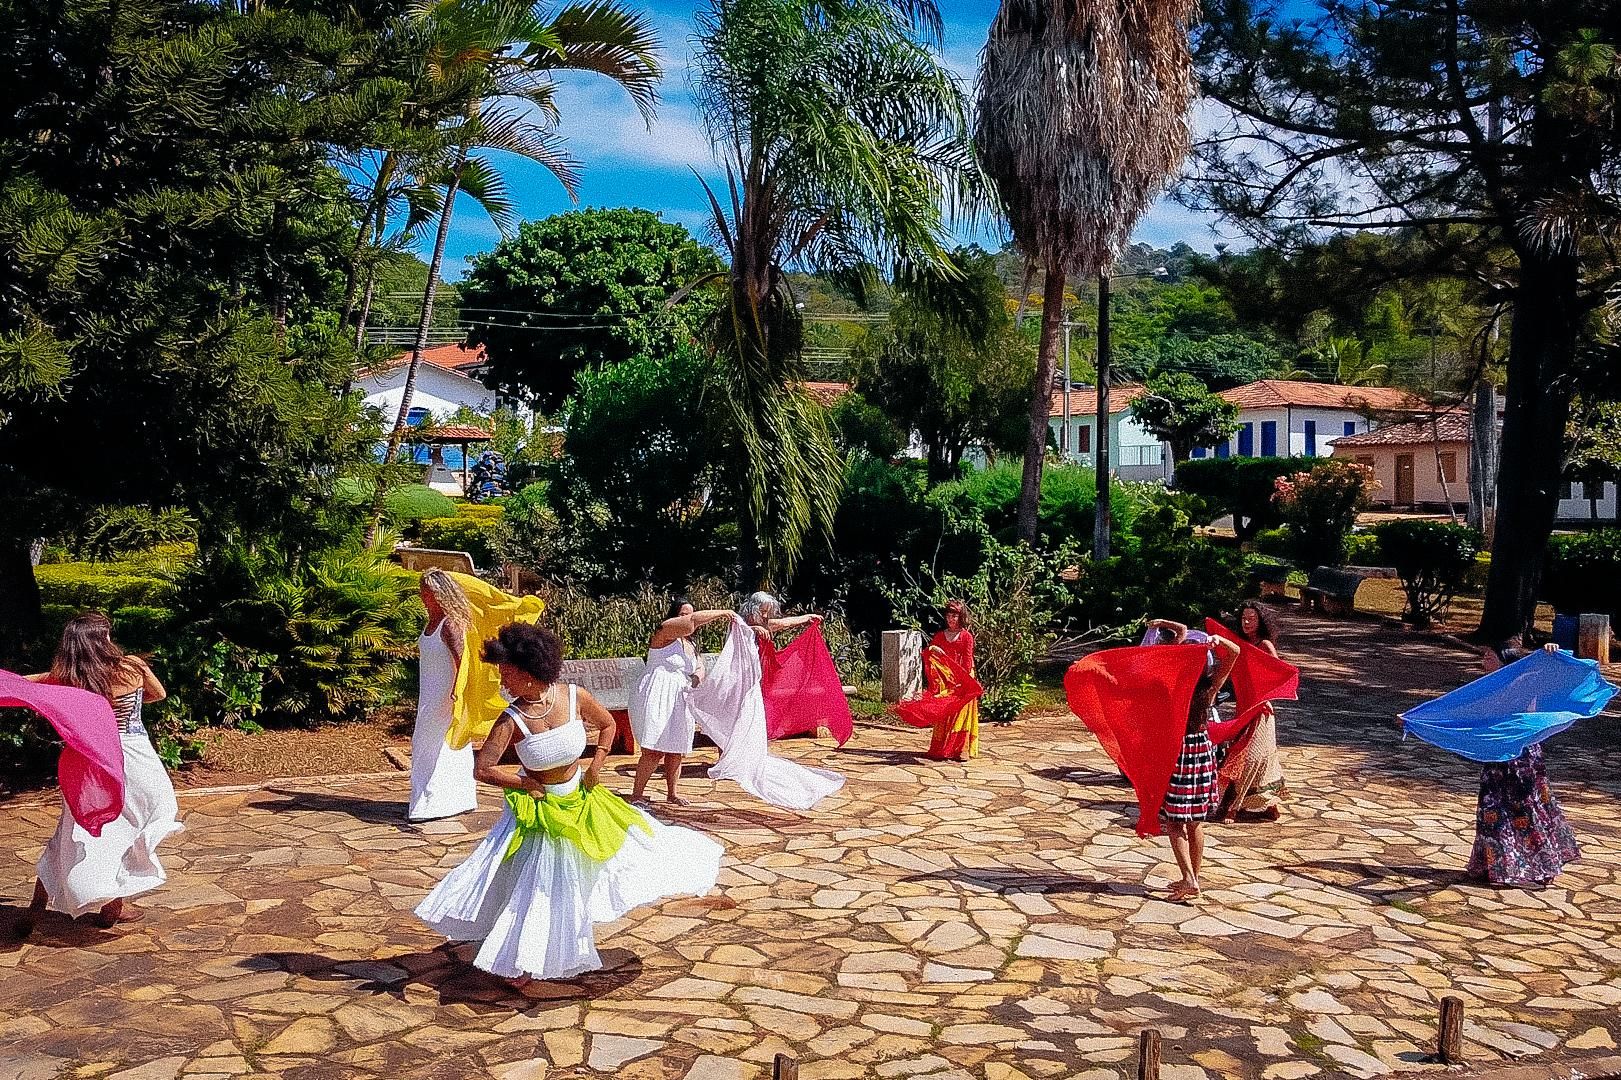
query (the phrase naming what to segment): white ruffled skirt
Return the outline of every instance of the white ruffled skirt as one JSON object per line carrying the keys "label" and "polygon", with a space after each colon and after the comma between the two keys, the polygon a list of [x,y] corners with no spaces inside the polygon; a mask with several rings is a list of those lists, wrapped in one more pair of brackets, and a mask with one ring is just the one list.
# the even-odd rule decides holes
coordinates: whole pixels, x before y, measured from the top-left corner
{"label": "white ruffled skirt", "polygon": [[[510,859],[503,857],[518,823],[509,806],[491,831],[466,860],[451,871],[416,909],[416,916],[452,941],[481,943],[473,961],[476,967],[503,978],[567,979],[603,966],[594,939],[594,924],[615,921],[638,906],[676,895],[703,896],[715,888],[723,847],[698,831],[663,824],[643,813],[652,835],[631,828],[618,851],[604,863],[595,862],[575,844],[540,833],[529,833]],[[549,794],[565,795],[578,788],[578,776],[563,784],[547,786]]]}
{"label": "white ruffled skirt", "polygon": [[170,777],[143,729],[121,733],[125,778],[125,803],[120,817],[104,826],[100,836],[92,836],[74,821],[64,802],[58,828],[47,844],[37,864],[37,874],[46,891],[51,908],[75,917],[97,910],[114,900],[132,897],[160,887],[167,879],[156,853],[160,842],[184,828],[177,820],[178,804]]}

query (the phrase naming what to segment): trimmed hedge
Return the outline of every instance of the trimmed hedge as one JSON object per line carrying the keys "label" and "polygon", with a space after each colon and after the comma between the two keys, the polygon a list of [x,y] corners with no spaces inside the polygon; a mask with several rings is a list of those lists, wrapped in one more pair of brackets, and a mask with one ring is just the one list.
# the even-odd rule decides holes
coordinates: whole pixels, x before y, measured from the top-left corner
{"label": "trimmed hedge", "polygon": [[1248,541],[1258,532],[1281,524],[1282,516],[1273,499],[1276,479],[1310,468],[1310,462],[1299,458],[1277,457],[1266,458],[1233,457],[1224,459],[1213,458],[1184,461],[1176,466],[1174,486],[1177,490],[1196,496],[1207,503],[1213,512],[1211,519],[1227,514],[1233,515],[1235,532],[1242,543]]}
{"label": "trimmed hedge", "polygon": [[122,608],[139,607],[162,608],[172,600],[176,588],[173,581],[150,572],[142,572],[128,563],[75,563],[42,564],[35,568],[35,578],[40,591],[42,605],[72,608],[75,613],[90,610],[98,610],[109,613]]}
{"label": "trimmed hedge", "polygon": [[1542,597],[1562,614],[1607,613],[1615,620],[1621,619],[1621,528],[1607,528],[1576,534],[1560,534],[1552,536],[1548,544],[1541,591]]}
{"label": "trimmed hedge", "polygon": [[1412,519],[1387,522],[1376,529],[1380,555],[1384,562],[1396,568],[1408,600],[1402,619],[1424,627],[1444,611],[1474,565],[1476,556],[1484,546],[1484,538],[1478,530],[1445,522]]}
{"label": "trimmed hedge", "polygon": [[487,515],[474,516],[463,513],[452,517],[433,517],[422,520],[417,527],[417,538],[423,547],[469,552],[477,566],[490,567],[495,563],[495,532],[501,521],[499,513],[492,517]]}

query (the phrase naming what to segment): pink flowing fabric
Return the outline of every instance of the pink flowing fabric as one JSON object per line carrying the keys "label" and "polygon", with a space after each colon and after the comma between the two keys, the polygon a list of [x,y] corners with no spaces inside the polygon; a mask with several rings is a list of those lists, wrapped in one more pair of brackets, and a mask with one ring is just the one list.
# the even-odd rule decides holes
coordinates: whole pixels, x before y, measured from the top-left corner
{"label": "pink flowing fabric", "polygon": [[1241,650],[1230,679],[1235,705],[1233,718],[1209,723],[1207,730],[1212,742],[1218,744],[1230,741],[1252,721],[1270,701],[1281,699],[1294,700],[1298,698],[1299,672],[1294,666],[1273,656],[1258,646],[1251,644],[1216,620],[1206,618],[1206,628],[1209,633],[1236,642]]}
{"label": "pink flowing fabric", "polygon": [[819,625],[811,623],[788,645],[780,650],[766,637],[759,637],[763,695],[768,738],[775,739],[807,733],[814,736],[824,724],[841,747],[850,738],[853,730],[853,719],[842,683]]}
{"label": "pink flowing fabric", "polygon": [[29,708],[49,721],[65,744],[58,761],[58,777],[64,800],[74,820],[92,836],[100,836],[103,826],[119,818],[124,806],[124,766],[122,744],[111,704],[100,695],[81,689],[34,682],[0,668],[0,706]]}
{"label": "pink flowing fabric", "polygon": [[1104,750],[1131,782],[1139,802],[1138,836],[1160,835],[1159,815],[1186,732],[1191,704],[1209,654],[1207,646],[1183,644],[1119,648],[1098,652],[1075,662],[1066,673],[1064,684],[1069,707],[1097,737]]}

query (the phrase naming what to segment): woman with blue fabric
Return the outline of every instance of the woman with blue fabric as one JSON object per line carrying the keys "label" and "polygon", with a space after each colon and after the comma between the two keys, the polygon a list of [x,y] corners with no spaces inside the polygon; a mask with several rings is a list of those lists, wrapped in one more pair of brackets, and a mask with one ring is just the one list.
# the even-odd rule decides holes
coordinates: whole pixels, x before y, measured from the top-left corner
{"label": "woman with blue fabric", "polygon": [[[1477,831],[1467,871],[1469,876],[1498,886],[1543,887],[1550,883],[1566,864],[1580,857],[1574,834],[1548,784],[1540,742],[1530,744],[1513,760],[1483,763],[1477,810]],[[1532,654],[1516,638],[1497,647],[1482,649],[1483,666],[1488,674]],[[1558,652],[1552,643],[1542,646],[1547,653]]]}
{"label": "woman with blue fabric", "polygon": [[[716,886],[722,847],[696,831],[663,825],[598,784],[598,776],[614,732],[614,719],[588,692],[559,682],[563,648],[554,634],[529,624],[511,624],[484,645],[483,658],[498,667],[503,688],[513,699],[481,746],[474,765],[477,779],[505,790],[506,810],[491,832],[464,862],[451,871],[416,909],[417,916],[451,940],[480,942],[473,964],[522,988],[535,980],[567,979],[601,967],[592,924],[617,920],[635,907],[674,895],[704,895]],[[500,764],[508,746],[515,750],[520,767]],[[582,774],[580,763],[589,746],[594,752]]]}

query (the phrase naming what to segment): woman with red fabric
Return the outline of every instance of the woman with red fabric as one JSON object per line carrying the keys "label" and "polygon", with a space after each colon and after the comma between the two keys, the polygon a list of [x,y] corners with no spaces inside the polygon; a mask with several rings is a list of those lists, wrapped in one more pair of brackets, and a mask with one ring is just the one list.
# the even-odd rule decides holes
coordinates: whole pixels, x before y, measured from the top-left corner
{"label": "woman with red fabric", "polygon": [[[1230,743],[1218,771],[1218,785],[1222,792],[1222,820],[1230,822],[1237,820],[1278,820],[1281,813],[1281,801],[1286,792],[1278,745],[1275,712],[1267,703]],[[1239,630],[1244,640],[1274,657],[1278,657],[1276,630],[1271,619],[1259,605],[1247,600],[1239,609]]]}
{"label": "woman with red fabric", "polygon": [[969,610],[962,599],[951,599],[944,607],[945,629],[934,635],[924,657],[928,689],[923,697],[900,703],[895,709],[902,719],[914,727],[934,729],[927,757],[936,760],[965,761],[978,755],[979,699],[984,691],[975,674],[974,641]]}

